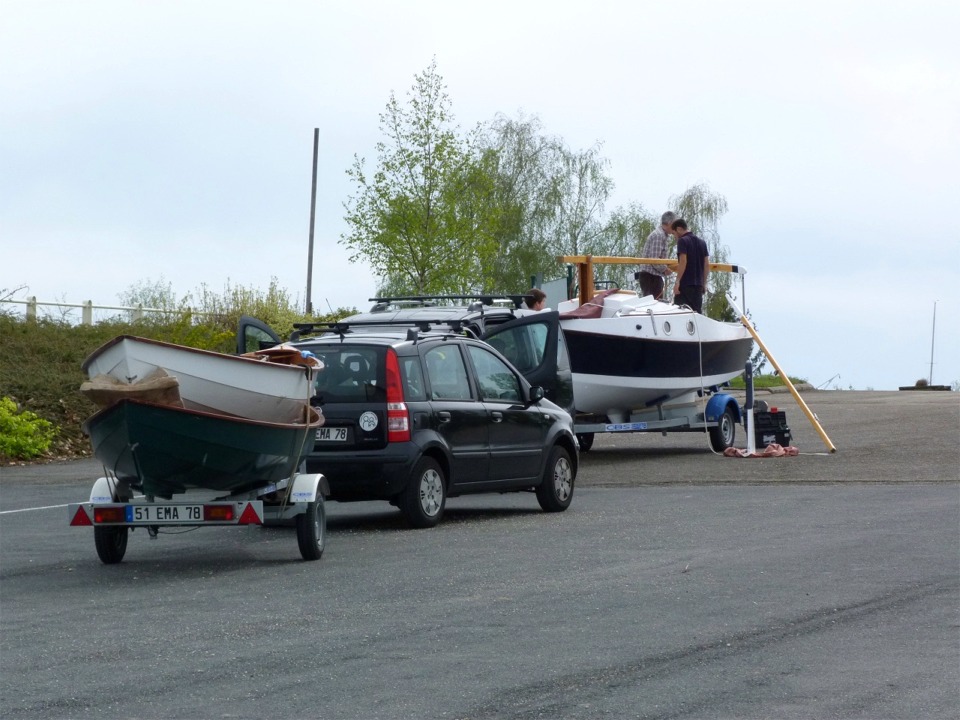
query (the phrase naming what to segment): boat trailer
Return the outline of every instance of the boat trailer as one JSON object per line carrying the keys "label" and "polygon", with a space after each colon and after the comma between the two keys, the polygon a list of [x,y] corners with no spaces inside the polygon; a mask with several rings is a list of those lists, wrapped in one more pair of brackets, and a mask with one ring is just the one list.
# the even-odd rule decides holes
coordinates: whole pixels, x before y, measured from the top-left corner
{"label": "boat trailer", "polygon": [[665,398],[645,409],[634,410],[624,419],[578,414],[575,418],[575,431],[582,451],[587,451],[592,447],[595,433],[619,433],[660,432],[663,436],[670,432],[708,432],[712,449],[720,454],[735,443],[736,425],[741,423],[744,417],[743,411],[735,398],[727,393],[715,392],[703,403],[699,391],[694,391],[678,399],[673,399],[667,402]]}
{"label": "boat trailer", "polygon": [[291,478],[244,492],[221,495],[201,488],[185,491],[182,500],[164,499],[134,495],[134,490],[126,480],[112,475],[98,478],[95,482],[88,502],[68,504],[68,523],[75,527],[93,527],[96,551],[103,564],[115,564],[121,562],[126,552],[129,532],[143,527],[151,539],[156,539],[163,529],[178,528],[295,524],[298,546],[303,560],[317,560],[322,556],[326,535],[326,516],[324,498],[330,494],[328,483],[323,474],[296,474]]}

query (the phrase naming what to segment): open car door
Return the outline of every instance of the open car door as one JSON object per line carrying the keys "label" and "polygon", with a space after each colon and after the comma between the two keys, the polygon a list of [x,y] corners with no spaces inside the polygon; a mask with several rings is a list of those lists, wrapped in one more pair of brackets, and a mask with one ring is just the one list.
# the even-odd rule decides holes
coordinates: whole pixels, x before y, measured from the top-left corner
{"label": "open car door", "polygon": [[237,335],[237,348],[236,353],[240,355],[272,347],[282,342],[273,329],[264,323],[254,318],[243,315],[239,321]]}
{"label": "open car door", "polygon": [[543,387],[546,398],[573,414],[574,410],[572,374],[569,357],[559,324],[559,313],[555,311],[543,311],[525,315],[494,327],[486,332],[481,338],[499,352],[534,386]]}

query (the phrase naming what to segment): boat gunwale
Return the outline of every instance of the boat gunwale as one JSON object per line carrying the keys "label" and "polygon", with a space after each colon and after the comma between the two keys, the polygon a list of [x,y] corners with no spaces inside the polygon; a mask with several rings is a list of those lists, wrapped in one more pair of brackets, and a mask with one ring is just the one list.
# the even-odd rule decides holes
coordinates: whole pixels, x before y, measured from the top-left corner
{"label": "boat gunwale", "polygon": [[324,414],[304,400],[304,404],[309,420],[302,422],[277,422],[257,419],[226,413],[220,413],[140,400],[132,398],[122,398],[112,405],[101,409],[86,419],[83,423],[85,433],[88,426],[101,421],[103,416],[116,411],[118,407],[127,404],[166,410],[181,414],[223,420],[273,429],[308,429],[322,426],[325,420]]}
{"label": "boat gunwale", "polygon": [[276,363],[265,359],[236,355],[186,346],[134,335],[124,334],[116,337],[101,345],[87,356],[81,364],[81,369],[88,374],[88,368],[96,359],[104,354],[113,347],[119,345],[126,340],[131,340],[140,343],[178,350],[214,358],[253,363],[263,366],[267,366],[285,371],[294,371],[302,374],[307,366]]}

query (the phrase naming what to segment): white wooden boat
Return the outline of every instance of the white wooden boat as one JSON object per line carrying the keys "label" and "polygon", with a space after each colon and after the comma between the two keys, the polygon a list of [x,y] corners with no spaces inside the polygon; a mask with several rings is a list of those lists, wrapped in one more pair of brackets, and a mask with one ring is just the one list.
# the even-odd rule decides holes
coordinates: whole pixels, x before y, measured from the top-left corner
{"label": "white wooden boat", "polygon": [[[111,384],[98,376],[109,376],[121,384],[134,385],[157,377],[160,370],[175,378],[182,406],[187,409],[277,423],[302,422],[305,406],[314,392],[313,379],[316,368],[311,364],[286,364],[299,358],[299,353],[268,351],[241,356],[222,354],[124,334],[103,345],[86,358],[81,367],[100,391]],[[116,397],[138,398],[135,391],[131,393],[118,393]],[[101,404],[110,405],[108,392]]]}
{"label": "white wooden boat", "polygon": [[[658,301],[651,297],[620,289],[591,293],[593,283],[584,296],[558,304],[560,323],[570,356],[576,410],[581,413],[603,415],[613,422],[623,422],[634,411],[659,405],[690,403],[696,391],[720,385],[742,373],[753,346],[753,338],[742,324],[716,321],[690,309]],[[618,262],[639,262],[634,258],[616,258]],[[593,261],[614,260],[594,257]]]}

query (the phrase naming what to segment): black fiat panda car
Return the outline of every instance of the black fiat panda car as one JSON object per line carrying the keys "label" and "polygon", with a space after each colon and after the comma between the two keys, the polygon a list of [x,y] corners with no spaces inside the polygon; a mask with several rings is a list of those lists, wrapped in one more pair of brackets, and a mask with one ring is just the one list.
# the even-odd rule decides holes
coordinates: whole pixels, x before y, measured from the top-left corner
{"label": "black fiat panda car", "polygon": [[[316,375],[314,403],[321,408],[326,422],[317,432],[305,470],[326,475],[332,499],[340,501],[387,500],[398,507],[414,527],[431,527],[441,519],[447,498],[467,493],[533,491],[545,512],[564,511],[571,503],[578,466],[578,446],[569,412],[544,397],[543,386],[531,384],[495,347],[445,323],[392,322],[380,325],[347,322],[326,326],[301,326],[288,343],[314,354],[324,366]],[[527,345],[531,375],[557,364],[555,354],[548,356],[542,317],[539,322],[518,320],[501,340]],[[279,342],[272,330],[252,318],[242,318],[238,350],[247,351]]]}

